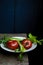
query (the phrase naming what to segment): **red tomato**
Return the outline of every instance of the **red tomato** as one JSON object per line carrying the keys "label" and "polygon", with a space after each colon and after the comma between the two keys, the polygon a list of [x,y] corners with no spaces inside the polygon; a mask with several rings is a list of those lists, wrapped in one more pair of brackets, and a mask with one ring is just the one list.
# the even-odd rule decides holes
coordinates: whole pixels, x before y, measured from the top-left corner
{"label": "red tomato", "polygon": [[25,38],[22,42],[22,45],[27,49],[31,48],[32,46],[32,42],[30,40],[26,39]]}
{"label": "red tomato", "polygon": [[19,46],[17,41],[15,40],[11,40],[6,43],[8,48],[12,49],[13,50],[17,49],[18,47]]}

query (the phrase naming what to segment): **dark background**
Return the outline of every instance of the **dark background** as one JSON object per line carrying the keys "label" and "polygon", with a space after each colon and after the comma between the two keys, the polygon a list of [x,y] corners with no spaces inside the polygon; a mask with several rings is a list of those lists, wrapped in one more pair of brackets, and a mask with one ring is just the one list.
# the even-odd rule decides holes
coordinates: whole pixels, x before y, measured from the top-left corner
{"label": "dark background", "polygon": [[[43,22],[42,17],[42,0],[0,0],[0,33],[27,33],[27,34],[31,32],[33,34],[38,36],[38,38],[43,38],[43,27],[42,20]],[[43,46],[38,45],[38,47],[33,51],[29,53],[28,54],[30,58],[30,62],[31,64],[29,65],[32,65],[33,62],[33,65],[34,65],[38,63],[39,65],[39,62],[42,63],[42,52]],[[31,56],[32,56],[32,57],[31,58]],[[38,62],[37,63],[37,61],[38,61]],[[35,64],[34,63],[35,61]]]}

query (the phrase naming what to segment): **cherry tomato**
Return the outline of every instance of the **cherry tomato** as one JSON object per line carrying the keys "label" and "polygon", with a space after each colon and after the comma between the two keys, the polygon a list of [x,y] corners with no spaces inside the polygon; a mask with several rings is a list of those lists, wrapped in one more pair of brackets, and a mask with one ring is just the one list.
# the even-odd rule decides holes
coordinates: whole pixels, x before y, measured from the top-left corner
{"label": "cherry tomato", "polygon": [[31,48],[32,46],[32,42],[30,40],[26,39],[25,38],[22,42],[22,45],[27,49]]}
{"label": "cherry tomato", "polygon": [[13,50],[17,49],[19,45],[18,46],[18,42],[15,40],[9,40],[7,43],[7,47]]}

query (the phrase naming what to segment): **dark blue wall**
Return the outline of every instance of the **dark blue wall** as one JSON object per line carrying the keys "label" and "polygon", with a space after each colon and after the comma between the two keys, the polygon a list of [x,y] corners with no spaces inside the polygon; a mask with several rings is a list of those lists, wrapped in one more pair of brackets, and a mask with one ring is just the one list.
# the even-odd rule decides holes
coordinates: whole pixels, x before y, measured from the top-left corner
{"label": "dark blue wall", "polygon": [[37,0],[36,1],[32,0],[6,0],[8,1],[4,0],[5,1],[1,0],[0,3],[0,33],[27,33],[32,32],[33,33],[38,32],[39,28],[38,29],[38,25],[41,26],[37,23],[40,23],[38,21],[40,20],[41,14],[40,16],[41,12],[40,9],[41,11],[41,1]]}
{"label": "dark blue wall", "polygon": [[2,0],[0,3],[0,32],[3,33],[8,33],[13,32],[14,26],[14,0],[3,0],[5,1]]}
{"label": "dark blue wall", "polygon": [[35,29],[37,21],[38,9],[38,1],[26,0],[17,0],[16,4],[17,4],[16,6],[16,10],[15,15],[16,13],[15,19],[16,23],[15,21],[15,26],[16,30],[14,31],[19,32],[27,32],[25,33],[31,32],[35,30],[34,27]]}

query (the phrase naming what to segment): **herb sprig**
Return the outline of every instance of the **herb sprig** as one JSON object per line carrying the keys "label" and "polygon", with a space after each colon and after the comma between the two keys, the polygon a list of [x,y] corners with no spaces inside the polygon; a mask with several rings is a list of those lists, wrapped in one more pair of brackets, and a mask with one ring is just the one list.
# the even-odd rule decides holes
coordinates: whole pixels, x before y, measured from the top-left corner
{"label": "herb sprig", "polygon": [[43,39],[39,40],[38,41],[37,36],[35,36],[30,33],[28,35],[28,39],[32,41],[32,42],[37,44],[42,45]]}

